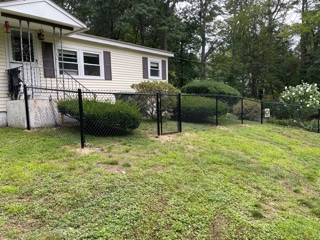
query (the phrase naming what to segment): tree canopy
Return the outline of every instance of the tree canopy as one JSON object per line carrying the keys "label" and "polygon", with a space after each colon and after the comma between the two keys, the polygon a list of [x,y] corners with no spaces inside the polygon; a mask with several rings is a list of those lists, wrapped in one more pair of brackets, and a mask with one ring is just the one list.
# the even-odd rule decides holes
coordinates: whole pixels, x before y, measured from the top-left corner
{"label": "tree canopy", "polygon": [[207,0],[93,0],[55,0],[55,2],[86,23],[90,28],[89,33],[96,35],[174,52],[176,56],[169,61],[169,81],[179,88],[197,78],[222,82],[237,88],[243,96],[256,97],[262,92],[269,97],[275,98],[284,90],[285,86],[294,86],[302,82],[315,83],[320,83],[320,3],[315,0],[224,0],[219,1]]}

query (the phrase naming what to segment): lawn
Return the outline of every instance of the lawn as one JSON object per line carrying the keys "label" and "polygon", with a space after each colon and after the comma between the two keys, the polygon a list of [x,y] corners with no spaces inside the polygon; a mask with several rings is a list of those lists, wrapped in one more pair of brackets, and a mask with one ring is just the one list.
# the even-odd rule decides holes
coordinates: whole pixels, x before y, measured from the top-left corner
{"label": "lawn", "polygon": [[14,129],[0,129],[0,239],[258,239],[320,239],[320,135],[302,130],[277,126],[269,124],[226,124],[220,127],[188,124],[184,126],[183,133],[156,138],[145,127],[132,136],[107,138],[87,137],[88,148],[79,149],[78,136],[56,130],[27,131]]}

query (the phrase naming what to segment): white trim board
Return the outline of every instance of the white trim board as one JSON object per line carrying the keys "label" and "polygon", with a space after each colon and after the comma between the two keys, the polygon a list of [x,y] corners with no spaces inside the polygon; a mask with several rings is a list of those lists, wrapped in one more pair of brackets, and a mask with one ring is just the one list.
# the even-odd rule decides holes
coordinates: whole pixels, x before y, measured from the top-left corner
{"label": "white trim board", "polygon": [[112,46],[119,47],[121,48],[134,50],[147,53],[168,57],[174,57],[174,53],[161,50],[154,49],[141,46],[124,42],[109,39],[86,34],[77,34],[76,33],[68,35],[68,37],[75,39],[87,41]]}

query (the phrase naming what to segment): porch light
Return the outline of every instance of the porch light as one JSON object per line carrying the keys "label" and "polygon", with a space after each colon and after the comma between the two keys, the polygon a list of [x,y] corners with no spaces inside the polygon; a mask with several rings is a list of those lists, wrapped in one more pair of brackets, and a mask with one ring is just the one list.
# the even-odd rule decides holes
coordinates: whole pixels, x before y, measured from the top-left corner
{"label": "porch light", "polygon": [[9,33],[9,27],[10,29],[9,22],[6,20],[4,25],[6,33]]}
{"label": "porch light", "polygon": [[38,39],[42,41],[44,40],[44,30],[43,29],[39,29],[38,34]]}

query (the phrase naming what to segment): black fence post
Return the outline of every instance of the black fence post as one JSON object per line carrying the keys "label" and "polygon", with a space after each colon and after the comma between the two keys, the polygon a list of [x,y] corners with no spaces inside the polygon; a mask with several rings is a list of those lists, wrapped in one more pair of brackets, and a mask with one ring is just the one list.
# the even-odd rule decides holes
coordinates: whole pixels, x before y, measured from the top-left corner
{"label": "black fence post", "polygon": [[30,121],[29,107],[28,102],[27,89],[26,84],[23,85],[24,97],[25,102],[26,118],[27,130],[31,130]]}
{"label": "black fence post", "polygon": [[162,95],[160,91],[159,96],[159,110],[160,126],[160,135],[164,134],[163,133],[163,127],[162,122],[163,124],[162,111]]}
{"label": "black fence post", "polygon": [[159,136],[161,135],[160,128],[160,113],[161,115],[160,105],[159,94],[157,91],[156,96],[156,105],[157,121],[157,135]]}
{"label": "black fence post", "polygon": [[244,121],[243,117],[244,119],[244,100],[245,99],[241,98],[241,124],[243,124],[243,119]]}
{"label": "black fence post", "polygon": [[82,94],[81,89],[78,89],[78,95],[79,107],[80,123],[80,127],[81,143],[81,148],[84,148],[85,146],[85,142],[84,125],[84,120],[83,109]]}
{"label": "black fence post", "polygon": [[178,132],[180,132],[181,134],[182,130],[182,120],[181,105],[181,94],[180,92],[177,96],[178,100],[177,98],[178,102],[177,106],[178,116]]}
{"label": "black fence post", "polygon": [[216,96],[216,126],[218,126],[218,96]]}
{"label": "black fence post", "polygon": [[264,103],[265,102],[261,101],[261,124],[263,124],[263,113]]}
{"label": "black fence post", "polygon": [[318,110],[318,133],[320,133],[320,107]]}

